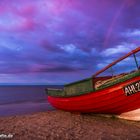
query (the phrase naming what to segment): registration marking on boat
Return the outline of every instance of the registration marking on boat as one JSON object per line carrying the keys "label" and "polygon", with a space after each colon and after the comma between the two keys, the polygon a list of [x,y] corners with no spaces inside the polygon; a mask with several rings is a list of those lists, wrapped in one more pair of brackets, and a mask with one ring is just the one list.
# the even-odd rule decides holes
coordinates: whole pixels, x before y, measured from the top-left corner
{"label": "registration marking on boat", "polygon": [[138,92],[140,92],[140,80],[138,81],[137,81],[128,85],[127,85],[124,87],[123,88],[124,92],[126,96],[129,96]]}

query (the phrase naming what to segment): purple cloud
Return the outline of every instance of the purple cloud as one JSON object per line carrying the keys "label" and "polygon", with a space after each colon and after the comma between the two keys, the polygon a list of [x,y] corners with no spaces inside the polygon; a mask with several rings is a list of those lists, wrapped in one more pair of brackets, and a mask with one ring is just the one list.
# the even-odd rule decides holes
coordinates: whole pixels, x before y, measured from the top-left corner
{"label": "purple cloud", "polygon": [[140,19],[139,15],[140,11],[140,1],[136,0],[119,0],[114,2],[113,0],[101,0],[100,2],[96,0],[58,0],[60,1],[52,0],[10,0],[0,1],[0,74],[2,77],[1,83],[17,82],[22,83],[65,83],[87,77],[91,75],[105,65],[111,62],[126,53],[137,47],[140,43]]}

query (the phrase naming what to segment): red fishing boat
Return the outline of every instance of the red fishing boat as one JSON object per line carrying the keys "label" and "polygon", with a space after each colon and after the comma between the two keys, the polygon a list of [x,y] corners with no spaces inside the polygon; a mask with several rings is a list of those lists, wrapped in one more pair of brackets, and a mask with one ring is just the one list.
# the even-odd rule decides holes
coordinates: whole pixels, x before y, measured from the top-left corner
{"label": "red fishing boat", "polygon": [[77,112],[92,112],[96,113],[115,114],[119,114],[135,110],[140,109],[140,72],[139,68],[140,54],[140,47],[138,47],[119,59],[113,62],[104,68],[99,71],[89,78],[68,84],[64,85],[64,89],[46,89],[46,91],[48,95],[48,100],[55,108],[72,112],[76,111]]}

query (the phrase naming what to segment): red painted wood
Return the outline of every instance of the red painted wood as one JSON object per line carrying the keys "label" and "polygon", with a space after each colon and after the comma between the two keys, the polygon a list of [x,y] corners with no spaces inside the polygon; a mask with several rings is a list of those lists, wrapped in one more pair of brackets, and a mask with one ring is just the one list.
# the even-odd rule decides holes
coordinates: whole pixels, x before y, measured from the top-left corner
{"label": "red painted wood", "polygon": [[[86,94],[78,96],[73,97],[57,98],[59,97],[48,96],[48,101],[55,107],[59,109],[60,109],[73,112],[88,112],[101,113],[105,113],[120,114],[125,112],[134,110],[140,108],[140,92],[137,93],[129,96],[126,96],[123,90],[123,87],[127,85],[136,81],[140,80],[140,76],[133,78],[126,81],[104,89]],[[93,83],[98,80],[108,79],[109,77],[94,77],[96,76],[110,67],[124,59],[133,54],[139,51],[140,51],[140,47],[137,48],[126,55],[115,61],[101,70],[96,73],[93,77]]]}
{"label": "red painted wood", "polygon": [[140,108],[140,92],[137,93],[129,96],[126,96],[122,88],[126,85],[127,85],[136,81],[140,80],[140,76],[139,76],[126,81],[107,88],[99,91],[94,92],[87,94],[82,95],[73,97],[61,98],[49,96],[48,97],[49,102],[56,108],[68,111],[85,112],[104,113],[121,114],[121,113],[133,110]]}

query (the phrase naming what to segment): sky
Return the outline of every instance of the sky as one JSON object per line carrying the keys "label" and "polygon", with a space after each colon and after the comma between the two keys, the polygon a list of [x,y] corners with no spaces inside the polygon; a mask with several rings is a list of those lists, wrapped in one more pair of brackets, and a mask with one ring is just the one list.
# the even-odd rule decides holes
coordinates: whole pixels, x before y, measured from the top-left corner
{"label": "sky", "polygon": [[126,53],[140,46],[140,0],[68,0],[1,0],[0,3],[0,78],[0,84],[16,83],[21,84],[64,84],[91,76],[97,71]]}

